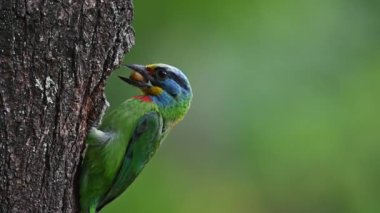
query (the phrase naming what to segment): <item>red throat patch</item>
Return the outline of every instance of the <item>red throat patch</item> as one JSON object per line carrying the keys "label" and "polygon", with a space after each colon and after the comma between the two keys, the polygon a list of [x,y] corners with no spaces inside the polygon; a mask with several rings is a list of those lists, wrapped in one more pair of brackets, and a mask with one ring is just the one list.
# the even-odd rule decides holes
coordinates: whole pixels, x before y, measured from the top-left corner
{"label": "red throat patch", "polygon": [[142,95],[140,96],[135,96],[132,98],[137,99],[143,102],[152,102],[152,101],[151,97]]}

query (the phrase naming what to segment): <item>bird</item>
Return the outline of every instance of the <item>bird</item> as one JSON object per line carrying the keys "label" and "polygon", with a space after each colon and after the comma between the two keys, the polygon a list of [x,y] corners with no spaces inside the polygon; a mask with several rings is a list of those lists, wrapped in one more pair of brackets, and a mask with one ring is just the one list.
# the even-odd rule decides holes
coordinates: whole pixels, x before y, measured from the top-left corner
{"label": "bird", "polygon": [[132,70],[130,77],[118,76],[121,80],[141,90],[142,94],[128,99],[111,111],[105,113],[99,126],[91,128],[85,140],[86,147],[80,170],[79,187],[81,213],[96,213],[124,192],[133,182],[156,152],[162,142],[175,125],[183,119],[190,107],[193,95],[189,80],[181,70],[171,65],[158,63],[145,65],[134,64],[124,65]]}

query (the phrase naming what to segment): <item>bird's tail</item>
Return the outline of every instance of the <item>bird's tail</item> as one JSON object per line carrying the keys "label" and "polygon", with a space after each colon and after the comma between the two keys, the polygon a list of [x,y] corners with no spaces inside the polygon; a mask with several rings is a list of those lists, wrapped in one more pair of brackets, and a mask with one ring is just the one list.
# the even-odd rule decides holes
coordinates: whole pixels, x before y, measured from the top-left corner
{"label": "bird's tail", "polygon": [[90,205],[90,206],[82,208],[81,211],[81,213],[96,213],[98,212],[96,208],[96,205]]}
{"label": "bird's tail", "polygon": [[94,208],[90,208],[88,212],[89,213],[97,213],[96,208],[97,207],[92,207]]}

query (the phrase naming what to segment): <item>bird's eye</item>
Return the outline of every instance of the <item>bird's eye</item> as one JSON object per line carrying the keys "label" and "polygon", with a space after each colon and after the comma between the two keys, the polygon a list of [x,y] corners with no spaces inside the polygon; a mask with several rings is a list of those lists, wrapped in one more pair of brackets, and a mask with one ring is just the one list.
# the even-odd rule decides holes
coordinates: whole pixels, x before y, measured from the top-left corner
{"label": "bird's eye", "polygon": [[162,80],[166,78],[168,74],[166,70],[162,68],[158,68],[156,71],[156,76],[157,74],[158,79]]}

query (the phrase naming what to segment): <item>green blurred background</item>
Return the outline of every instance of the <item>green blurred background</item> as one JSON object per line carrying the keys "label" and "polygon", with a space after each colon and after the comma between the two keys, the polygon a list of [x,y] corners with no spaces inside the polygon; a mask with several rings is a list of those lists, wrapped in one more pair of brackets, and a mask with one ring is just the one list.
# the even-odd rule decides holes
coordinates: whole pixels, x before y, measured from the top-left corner
{"label": "green blurred background", "polygon": [[[136,44],[125,58],[125,63],[146,63],[163,62],[177,66],[186,72],[192,84],[194,95],[192,107],[187,117],[170,135],[154,158],[131,187],[119,198],[106,207],[103,212],[151,213],[306,213],[376,213],[380,212],[380,39],[380,1],[328,0],[309,1],[291,0],[248,0],[244,1],[214,0],[203,1],[153,0],[135,1],[135,18]],[[113,107],[139,92],[135,89],[118,80],[117,75],[129,73],[126,69],[120,69],[111,76],[107,88],[107,96]]]}

